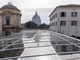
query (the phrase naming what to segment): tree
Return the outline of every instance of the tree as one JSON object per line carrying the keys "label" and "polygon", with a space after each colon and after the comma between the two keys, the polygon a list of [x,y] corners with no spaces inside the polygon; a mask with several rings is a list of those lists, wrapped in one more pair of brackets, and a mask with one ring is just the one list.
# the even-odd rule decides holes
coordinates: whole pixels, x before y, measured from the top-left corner
{"label": "tree", "polygon": [[26,28],[33,29],[37,28],[37,24],[31,21],[27,22],[26,21],[25,26]]}
{"label": "tree", "polygon": [[49,25],[48,25],[44,23],[42,25],[41,23],[38,27],[38,28],[43,29],[49,29]]}

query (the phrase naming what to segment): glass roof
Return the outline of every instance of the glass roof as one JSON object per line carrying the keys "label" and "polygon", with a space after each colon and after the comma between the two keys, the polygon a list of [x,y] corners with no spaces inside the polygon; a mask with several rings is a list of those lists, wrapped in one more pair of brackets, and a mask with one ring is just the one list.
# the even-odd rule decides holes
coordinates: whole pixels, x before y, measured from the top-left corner
{"label": "glass roof", "polygon": [[[10,36],[2,38],[1,41],[5,41],[6,46],[5,44],[4,48],[1,49],[0,52],[3,51],[9,51],[13,50],[12,51],[17,49],[18,50],[23,50],[23,51],[20,56],[13,56],[15,57],[9,56],[4,58],[0,58],[0,59],[13,60],[74,60],[72,59],[76,60],[80,60],[79,56],[80,56],[79,40],[68,36],[56,33],[51,31],[45,30],[32,30],[30,31],[26,30],[28,31],[23,31],[20,33]],[[13,46],[17,46],[17,45],[21,46],[19,45],[24,44],[24,47],[22,46],[18,48],[13,48]],[[65,48],[67,45],[67,49]],[[21,42],[22,40],[23,42],[23,43]],[[12,43],[9,43],[10,42]]]}

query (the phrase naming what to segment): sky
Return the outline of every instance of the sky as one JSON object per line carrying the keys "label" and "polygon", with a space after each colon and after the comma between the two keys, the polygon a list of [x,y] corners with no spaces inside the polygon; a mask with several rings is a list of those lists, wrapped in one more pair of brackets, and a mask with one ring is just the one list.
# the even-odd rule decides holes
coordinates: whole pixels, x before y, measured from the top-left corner
{"label": "sky", "polygon": [[38,14],[41,18],[42,23],[50,24],[48,23],[50,23],[49,18],[50,13],[53,11],[56,6],[70,4],[80,4],[80,0],[0,0],[0,7],[1,7],[9,2],[13,2],[11,3],[20,9],[22,14],[21,23],[24,23],[32,20],[32,18],[36,11],[38,12]]}

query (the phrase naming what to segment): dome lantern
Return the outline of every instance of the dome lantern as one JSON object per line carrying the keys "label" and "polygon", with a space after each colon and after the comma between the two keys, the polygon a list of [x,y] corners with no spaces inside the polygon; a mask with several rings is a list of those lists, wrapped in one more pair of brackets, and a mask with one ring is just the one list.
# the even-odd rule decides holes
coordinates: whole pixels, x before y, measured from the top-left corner
{"label": "dome lantern", "polygon": [[12,2],[8,2],[8,5],[12,5]]}

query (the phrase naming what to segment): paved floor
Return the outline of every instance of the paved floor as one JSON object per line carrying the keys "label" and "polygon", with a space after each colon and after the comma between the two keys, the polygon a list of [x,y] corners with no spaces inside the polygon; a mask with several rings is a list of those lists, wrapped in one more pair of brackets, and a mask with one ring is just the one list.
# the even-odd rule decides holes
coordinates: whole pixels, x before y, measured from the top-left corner
{"label": "paved floor", "polygon": [[[45,30],[43,31],[44,30],[40,31],[42,30],[38,30],[35,35],[31,38],[28,38],[26,34],[25,32],[23,36],[22,40],[23,38],[23,43],[27,43],[29,44],[24,44],[24,47],[27,47],[24,51],[20,57],[22,57],[17,60],[61,60],[57,54],[56,53],[54,49],[50,43],[50,32]],[[31,33],[31,35],[32,35],[32,34]]]}
{"label": "paved floor", "polygon": [[[15,45],[16,42],[19,42],[20,40],[23,40],[23,43],[24,43],[24,47],[19,48],[19,49],[24,49],[23,53],[21,54],[21,56],[15,56],[15,57],[7,57],[7,58],[2,58],[3,60],[16,60],[16,58],[19,58],[17,60],[80,60],[80,54],[79,53],[80,53],[80,51],[60,52],[57,51],[57,54],[55,50],[54,47],[53,47],[54,45],[57,45],[57,46],[62,45],[66,43],[62,43],[64,41],[64,42],[68,42],[66,44],[71,45],[72,44],[73,45],[77,44],[75,42],[80,42],[80,40],[62,34],[59,34],[55,32],[49,31],[48,30],[24,30],[24,31],[22,31],[21,33],[14,35],[8,37],[8,38],[5,37],[3,40],[7,40],[7,39],[12,41],[17,40],[18,41],[12,42],[13,45]],[[50,43],[50,41],[58,41],[58,40],[60,41],[61,40],[61,43],[60,44],[58,43],[58,44],[54,44],[54,42],[53,42],[53,46],[52,46],[52,44]],[[67,54],[67,55],[65,54],[65,55],[57,55],[58,53],[64,54],[64,53],[71,53],[71,54]],[[10,46],[11,46],[11,44],[8,45],[5,47],[5,49],[2,50],[4,50]],[[21,38],[18,40],[16,38]],[[18,49],[18,48],[15,48],[15,49]],[[10,49],[10,50],[13,50],[13,49]],[[75,54],[72,54],[72,53],[75,53]],[[76,53],[78,53],[77,55]],[[76,45],[77,46],[77,45]],[[15,58],[15,59],[14,58]],[[1,60],[1,59],[0,60]]]}

